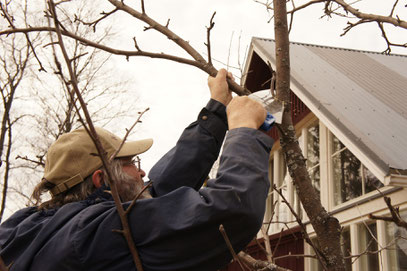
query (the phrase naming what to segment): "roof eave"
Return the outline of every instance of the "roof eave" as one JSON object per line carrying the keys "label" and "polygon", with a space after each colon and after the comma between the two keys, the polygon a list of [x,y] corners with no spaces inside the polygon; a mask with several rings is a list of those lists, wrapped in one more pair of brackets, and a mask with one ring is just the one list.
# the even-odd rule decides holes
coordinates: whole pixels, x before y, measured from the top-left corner
{"label": "roof eave", "polygon": [[390,172],[389,173],[385,178],[385,185],[396,186],[403,187],[407,187],[407,169],[400,169],[390,168]]}
{"label": "roof eave", "polygon": [[406,187],[407,187],[407,175],[393,174],[391,174],[385,177],[385,185],[393,186]]}

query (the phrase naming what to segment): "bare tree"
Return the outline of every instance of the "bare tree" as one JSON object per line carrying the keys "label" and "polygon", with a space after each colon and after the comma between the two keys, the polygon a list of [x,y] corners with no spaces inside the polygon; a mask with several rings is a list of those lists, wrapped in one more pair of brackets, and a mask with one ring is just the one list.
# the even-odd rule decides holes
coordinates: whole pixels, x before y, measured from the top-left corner
{"label": "bare tree", "polygon": [[[49,0],[50,8],[47,14],[54,21],[53,25],[35,25],[28,27],[1,29],[0,35],[5,35],[21,33],[26,34],[33,32],[57,33],[57,37],[53,42],[57,42],[62,50],[67,69],[70,77],[62,77],[65,84],[70,104],[75,106],[75,98],[80,101],[78,108],[86,109],[86,104],[82,99],[80,74],[75,72],[75,62],[84,58],[82,53],[74,57],[71,52],[68,56],[65,44],[68,39],[84,45],[88,48],[92,48],[128,58],[136,56],[140,56],[170,60],[194,66],[213,76],[218,72],[212,64],[210,49],[210,32],[213,26],[212,16],[208,29],[206,45],[209,58],[205,59],[202,55],[185,40],[171,30],[169,20],[164,24],[160,24],[149,16],[143,0],[140,1],[140,10],[128,5],[124,1],[108,0],[112,7],[110,11],[103,12],[99,18],[88,21],[80,20],[83,24],[88,25],[96,29],[98,25],[112,17],[124,13],[146,24],[145,30],[155,30],[162,34],[181,48],[188,54],[189,58],[162,53],[150,52],[139,46],[137,39],[133,37],[134,50],[122,50],[66,28],[63,20],[57,18],[57,10],[53,2]],[[278,58],[276,85],[277,97],[286,103],[283,125],[279,126],[281,141],[290,173],[297,187],[297,191],[318,236],[321,248],[318,252],[325,269],[332,270],[343,270],[343,257],[340,247],[340,226],[336,219],[328,215],[320,203],[319,197],[312,186],[295,134],[294,128],[290,115],[290,108],[288,100],[289,80],[288,27],[286,15],[285,1],[275,0],[273,9],[276,13],[276,41]],[[251,92],[231,81],[229,81],[231,89],[239,95],[244,95]],[[97,144],[97,136],[92,127],[89,114],[85,109],[86,119],[81,123],[89,125],[89,132]],[[308,5],[324,2],[332,15],[332,3],[340,4],[343,2],[339,1],[311,1]],[[67,110],[62,119],[71,119],[72,114],[80,114]],[[126,228],[126,211],[120,210],[124,228]],[[347,12],[353,13],[348,5],[340,5]],[[70,1],[60,1],[56,7],[60,7]],[[62,67],[56,69],[56,73],[62,73]],[[70,128],[63,124],[62,129]],[[54,62],[58,68],[59,60]],[[383,20],[378,23],[388,23]],[[362,18],[368,22],[369,18]],[[104,164],[108,168],[108,161]],[[132,243],[128,239],[130,248]],[[125,229],[124,236],[128,234]]]}
{"label": "bare tree", "polygon": [[[57,107],[46,106],[44,111],[52,114],[47,114],[44,129],[45,131],[44,138],[53,138],[54,141],[60,134],[71,131],[78,122],[87,129],[98,148],[99,154],[107,171],[110,181],[110,186],[112,190],[112,194],[117,204],[118,211],[123,222],[123,230],[117,230],[124,235],[134,256],[135,262],[138,270],[142,270],[141,264],[138,258],[137,251],[132,240],[126,218],[127,214],[132,209],[133,203],[128,209],[124,210],[119,198],[115,184],[111,177],[110,170],[110,164],[115,155],[111,157],[106,157],[105,153],[98,139],[88,107],[92,107],[92,102],[95,103],[93,111],[94,116],[107,109],[105,105],[109,104],[114,106],[110,98],[118,94],[111,90],[112,85],[104,88],[99,86],[100,91],[96,91],[98,94],[92,93],[92,89],[95,85],[94,80],[98,79],[98,74],[109,57],[101,61],[97,62],[97,56],[99,51],[92,49],[90,55],[86,57],[88,48],[83,46],[80,42],[74,39],[70,41],[72,46],[63,40],[61,33],[61,29],[68,29],[67,26],[83,26],[80,22],[81,17],[77,16],[73,24],[70,16],[63,16],[67,14],[66,10],[58,9],[60,14],[57,13],[57,5],[52,1],[48,1],[48,8],[46,12],[50,24],[54,25],[55,33],[50,34],[53,58],[55,67],[54,72],[58,77],[62,85],[64,100],[59,97],[58,94],[54,94],[57,99]],[[34,166],[43,165],[43,155],[37,155],[36,159],[31,159],[26,156],[20,158],[36,165]],[[104,101],[96,101],[106,94],[111,95]],[[138,123],[144,112],[139,113],[139,117],[133,126]],[[47,117],[53,116],[53,123],[49,123]],[[89,37],[91,34],[82,32],[80,34]],[[132,129],[129,129],[123,141],[125,140]],[[107,36],[103,36],[96,42],[100,42]],[[47,100],[46,97],[41,98],[44,104]],[[78,34],[78,29],[73,29],[74,33]],[[99,118],[106,120],[106,115]],[[80,111],[86,116],[82,117]],[[2,198],[5,202],[6,195]],[[7,13],[2,9],[4,15]],[[59,48],[54,47],[57,44]],[[124,93],[121,90],[119,94]],[[7,123],[10,125],[9,119]],[[0,266],[2,269],[6,267]],[[15,29],[14,24],[12,29]]]}
{"label": "bare tree", "polygon": [[2,99],[2,117],[0,136],[0,166],[2,169],[3,180],[1,208],[0,211],[0,222],[2,218],[6,207],[6,202],[11,164],[10,158],[13,140],[12,135],[12,130],[13,126],[22,116],[13,116],[12,111],[13,102],[16,100],[16,93],[23,79],[26,72],[30,56],[30,47],[24,42],[19,41],[17,37],[14,36],[7,40],[1,40],[1,51],[0,62],[1,66],[0,77],[0,88]]}
{"label": "bare tree", "polygon": [[[35,79],[37,85],[30,94],[38,100],[38,114],[33,116],[33,122],[38,128],[32,127],[36,131],[36,135],[31,134],[30,144],[34,151],[36,158],[19,156],[27,161],[43,166],[43,158],[50,144],[62,134],[72,131],[82,125],[79,121],[75,108],[78,104],[77,98],[73,100],[69,93],[71,86],[69,75],[64,65],[64,60],[58,49],[55,36],[49,32],[49,46],[51,50],[43,51],[42,54],[46,60],[47,69],[52,71],[53,75],[47,74],[37,75]],[[91,111],[93,121],[100,126],[106,126],[115,119],[128,116],[134,106],[136,99],[129,98],[123,99],[126,93],[127,81],[118,76],[118,80],[106,76],[111,68],[107,65],[111,55],[87,46],[74,39],[64,43],[72,58],[72,68],[78,80],[81,93]],[[103,33],[96,35],[91,28],[82,24],[83,18],[91,18],[95,4],[86,4],[82,2],[77,7],[66,9],[61,9],[59,19],[66,29],[70,29],[74,34],[79,36],[94,37],[97,43],[106,42],[113,36],[109,28],[104,29]],[[47,143],[38,147],[38,139],[47,138]]]}
{"label": "bare tree", "polygon": [[[289,44],[288,33],[292,26],[295,13],[312,5],[320,4],[324,6],[324,16],[330,17],[335,16],[344,17],[349,19],[348,24],[344,31],[343,36],[352,29],[362,24],[373,23],[377,24],[387,45],[386,54],[390,53],[392,47],[407,47],[407,44],[397,44],[390,41],[386,33],[384,25],[390,25],[401,28],[407,29],[407,23],[394,14],[399,4],[398,0],[394,1],[388,16],[364,13],[353,6],[356,2],[348,4],[341,0],[313,0],[299,6],[295,5],[294,0],[290,1],[293,8],[287,12],[285,1],[280,1],[276,0],[264,2],[254,1],[265,5],[267,9],[273,12],[275,30],[277,71],[276,82],[277,99],[284,101],[286,106],[282,125],[278,126],[280,134],[280,140],[286,162],[291,176],[302,204],[315,230],[319,246],[315,246],[310,239],[306,241],[314,248],[323,268],[327,270],[344,270],[344,257],[341,250],[340,235],[341,229],[338,220],[328,214],[320,202],[319,195],[313,187],[304,162],[305,160],[302,154],[295,136],[295,129],[291,122],[289,94]],[[395,211],[389,207],[392,214],[392,219],[401,223],[399,217]],[[286,19],[287,15],[291,15],[289,25]],[[306,235],[306,229],[302,230]]]}
{"label": "bare tree", "polygon": [[[310,8],[312,6],[320,6],[322,11],[322,17],[331,18],[344,18],[348,20],[346,25],[343,29],[342,37],[350,31],[363,25],[370,24],[375,24],[380,31],[382,37],[386,43],[387,48],[383,52],[390,55],[392,48],[396,47],[407,48],[407,42],[395,42],[399,37],[395,35],[390,35],[388,30],[394,28],[407,29],[407,21],[403,18],[400,15],[406,7],[398,0],[382,2],[387,5],[387,10],[383,10],[381,14],[373,14],[365,11],[359,7],[360,4],[366,2],[362,0],[353,2],[341,0],[310,0],[298,6],[296,5],[295,0],[290,0],[291,9],[286,12],[290,17],[289,29],[292,29],[295,14],[299,13],[301,10]],[[273,1],[271,0],[264,1],[258,0],[254,0],[254,1],[263,5],[270,11],[273,12]]]}
{"label": "bare tree", "polygon": [[[19,135],[18,140],[14,145],[14,157],[18,158],[9,162],[11,166],[6,172],[14,172],[14,180],[10,185],[11,190],[9,194],[13,204],[8,206],[9,212],[25,206],[30,203],[29,198],[30,192],[42,174],[46,152],[51,143],[57,139],[60,135],[82,126],[79,120],[75,106],[79,107],[77,98],[73,99],[69,93],[71,87],[69,77],[57,45],[55,35],[44,33],[41,42],[46,46],[36,49],[36,54],[41,63],[42,69],[48,72],[38,72],[36,68],[29,69],[22,79],[25,83],[21,93],[24,97],[19,106],[33,108],[26,115],[24,124],[15,126]],[[70,40],[65,46],[72,56],[73,69],[80,81],[81,92],[90,110],[93,121],[99,126],[105,126],[124,127],[133,117],[137,97],[133,95],[125,95],[128,91],[128,80],[120,76],[106,80],[111,68],[108,64],[110,55],[91,47],[87,47],[76,40]],[[60,20],[64,22],[64,27],[79,35],[90,37],[94,37],[97,42],[106,41],[113,36],[109,27],[96,35],[91,28],[80,23],[83,18],[91,18],[95,3],[86,5],[82,2],[67,9],[60,9]],[[4,63],[11,64],[11,59],[6,58]],[[120,117],[121,123],[114,123]],[[38,17],[38,21],[46,21]],[[7,198],[4,194],[3,201]],[[38,63],[32,67],[38,67]]]}

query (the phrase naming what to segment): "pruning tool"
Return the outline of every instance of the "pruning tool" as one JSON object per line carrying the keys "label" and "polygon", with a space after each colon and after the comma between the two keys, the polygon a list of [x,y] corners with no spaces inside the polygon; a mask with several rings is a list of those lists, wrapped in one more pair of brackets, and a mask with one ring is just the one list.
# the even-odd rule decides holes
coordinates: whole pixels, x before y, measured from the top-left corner
{"label": "pruning tool", "polygon": [[274,123],[282,124],[282,119],[284,108],[284,103],[274,98],[271,93],[270,89],[264,89],[266,90],[261,90],[253,93],[247,96],[259,102],[263,105],[267,112],[266,118],[264,122],[260,128],[265,131],[269,131],[272,127]]}

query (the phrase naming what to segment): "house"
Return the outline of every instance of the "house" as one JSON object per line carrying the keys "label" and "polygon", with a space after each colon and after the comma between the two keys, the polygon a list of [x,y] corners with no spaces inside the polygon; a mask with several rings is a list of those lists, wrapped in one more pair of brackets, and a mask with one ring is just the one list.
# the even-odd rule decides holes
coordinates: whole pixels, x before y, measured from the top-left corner
{"label": "house", "polygon": [[[407,239],[407,232],[391,223],[380,220],[369,220],[368,214],[388,215],[389,212],[383,200],[383,195],[390,197],[393,204],[399,206],[403,217],[407,220],[407,133],[407,56],[399,55],[385,55],[379,53],[297,43],[292,42],[290,46],[292,115],[300,145],[307,160],[307,166],[315,188],[320,192],[321,202],[328,212],[337,218],[343,228],[342,235],[343,250],[346,256],[362,255],[345,259],[348,270],[407,270]],[[268,231],[272,250],[275,254],[277,264],[293,270],[322,270],[317,261],[309,257],[295,257],[294,255],[314,255],[312,248],[305,243],[292,214],[277,192],[270,190],[264,222],[271,222]],[[253,92],[270,87],[271,68],[275,70],[275,41],[269,39],[253,38],[250,47],[242,81],[245,86]],[[315,233],[298,199],[286,168],[278,140],[271,151],[270,181],[279,188],[306,225],[307,231],[311,238],[315,238]],[[264,254],[254,242],[249,246],[249,252],[265,259]],[[273,128],[268,135],[278,138],[277,130]],[[230,265],[229,270],[239,270]]]}

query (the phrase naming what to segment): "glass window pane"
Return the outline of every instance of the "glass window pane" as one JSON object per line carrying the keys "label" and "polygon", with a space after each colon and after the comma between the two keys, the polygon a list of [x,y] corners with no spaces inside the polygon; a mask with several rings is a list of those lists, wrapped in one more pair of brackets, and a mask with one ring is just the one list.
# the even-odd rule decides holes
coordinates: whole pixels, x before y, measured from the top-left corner
{"label": "glass window pane", "polygon": [[299,218],[301,219],[303,218],[302,209],[302,205],[300,201],[299,197],[297,193],[297,189],[294,185],[294,209]]}
{"label": "glass window pane", "polygon": [[377,237],[377,231],[375,222],[368,225],[361,224],[359,233],[360,233],[359,239],[361,249],[360,253],[364,253],[360,258],[362,266],[362,270],[366,270],[373,271],[379,270],[378,250]]}
{"label": "glass window pane", "polygon": [[273,187],[272,189],[274,182],[273,174],[274,166],[274,160],[271,160],[270,162],[269,171],[270,185],[271,183],[269,190],[269,194],[266,201],[266,207],[264,219],[265,222],[269,222],[269,221],[273,216],[274,211],[273,192]]}
{"label": "glass window pane", "polygon": [[[387,248],[388,266],[387,270],[392,271],[407,271],[407,230],[403,228],[397,226],[393,223],[387,222],[386,225],[386,234]],[[405,220],[407,220],[407,212],[402,212],[401,217]]]}
{"label": "glass window pane", "polygon": [[[314,271],[323,271],[322,265],[321,264],[317,258],[311,258],[311,270]],[[317,238],[312,238],[314,239],[311,239],[314,245],[318,248],[320,248]],[[315,255],[315,252],[311,246],[311,254]]]}
{"label": "glass window pane", "polygon": [[337,205],[365,194],[384,186],[359,160],[334,136],[332,137],[331,154],[332,152],[331,161],[332,166],[331,170],[333,178],[334,196],[334,203]]}
{"label": "glass window pane", "polygon": [[333,154],[339,151],[345,147],[342,142],[333,135],[332,140],[333,141],[332,144],[332,154]]}
{"label": "glass window pane", "polygon": [[370,170],[365,167],[363,167],[363,171],[362,173],[364,178],[365,186],[365,193],[368,193],[372,191],[377,190],[377,188],[383,187],[384,185],[380,180],[376,178]]}
{"label": "glass window pane", "polygon": [[352,264],[351,251],[351,247],[350,232],[349,228],[346,228],[342,231],[341,236],[341,246],[343,253],[345,257],[345,270],[348,271],[352,271]]}
{"label": "glass window pane", "polygon": [[362,183],[360,173],[361,162],[347,149],[345,149],[332,157],[333,174],[334,188],[335,186],[334,193],[335,204],[339,204],[362,195]]}
{"label": "glass window pane", "polygon": [[307,140],[306,145],[307,143],[306,164],[309,171],[310,177],[313,183],[315,189],[320,193],[320,175],[319,164],[320,160],[319,155],[319,123],[317,120],[314,124],[307,128]]}
{"label": "glass window pane", "polygon": [[[278,202],[278,214],[277,221],[280,223],[284,222],[288,222],[289,216],[289,210],[287,207],[286,203],[284,203],[281,197],[279,197]],[[283,175],[282,183],[280,187],[277,188],[282,190],[281,191],[285,198],[288,199],[288,193],[287,184],[290,180],[289,174],[288,174],[287,170],[284,170]],[[283,225],[285,224],[280,224],[280,228],[285,226]]]}
{"label": "glass window pane", "polygon": [[310,177],[313,183],[314,187],[317,191],[319,194],[320,192],[320,170],[319,166],[309,171]]}
{"label": "glass window pane", "polygon": [[319,164],[319,126],[318,122],[313,125],[307,128],[307,167],[310,168],[315,166]]}

